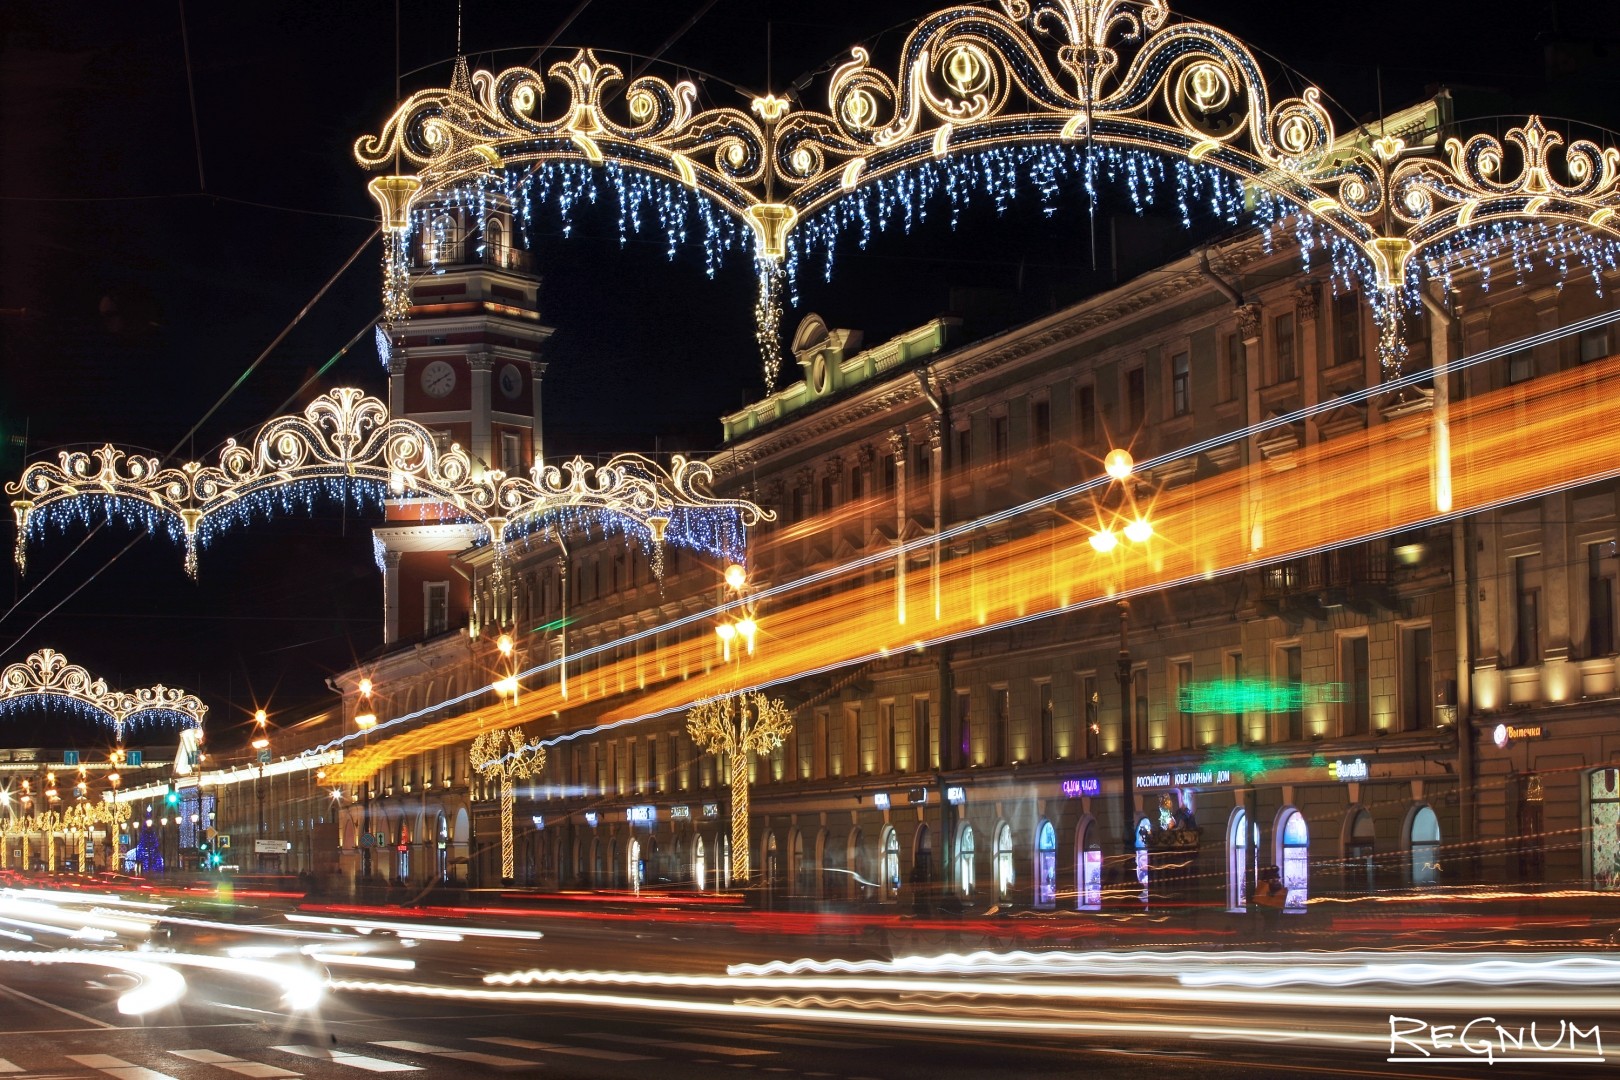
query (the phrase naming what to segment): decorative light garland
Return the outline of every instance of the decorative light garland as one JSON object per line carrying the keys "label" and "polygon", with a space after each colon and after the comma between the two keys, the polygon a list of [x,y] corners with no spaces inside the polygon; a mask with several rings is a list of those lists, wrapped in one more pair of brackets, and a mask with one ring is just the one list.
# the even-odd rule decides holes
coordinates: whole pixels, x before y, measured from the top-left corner
{"label": "decorative light garland", "polygon": [[311,507],[318,500],[350,502],[362,510],[395,498],[419,501],[437,518],[473,522],[503,554],[510,533],[535,529],[617,529],[655,552],[667,541],[740,563],[746,559],[747,528],[775,515],[746,500],[717,498],[708,493],[714,476],[708,464],[674,454],[668,468],[640,454],[617,455],[599,467],[578,457],[559,466],[537,464],[531,476],[509,476],[497,470],[476,471],[467,453],[455,445],[441,452],[431,431],[411,420],[390,417],[384,403],[353,388],[339,388],[311,402],[301,415],[278,417],[266,423],[248,446],[228,441],[216,466],[163,467],[158,459],[105,446],[93,452],[62,452],[55,463],[30,464],[18,482],[7,485],[17,520],[16,563],[26,570],[26,543],[49,530],[89,522],[94,514],[183,540],[187,573],[196,576],[198,550],[218,529]]}
{"label": "decorative light garland", "polygon": [[[647,75],[632,79],[587,49],[541,73],[525,67],[469,73],[462,59],[448,88],[420,90],[401,103],[379,133],[356,141],[355,158],[369,169],[407,160],[419,175],[378,177],[372,184],[391,242],[384,294],[391,320],[409,312],[407,238],[428,207],[445,203],[483,208],[486,189],[500,188],[526,219],[534,200],[554,203],[566,218],[576,202],[597,197],[590,172],[608,175],[619,199],[621,232],[639,230],[641,206],[654,206],[674,250],[694,209],[703,216],[709,266],[733,239],[714,223],[727,214],[752,232],[759,285],[755,303],[768,393],[780,363],[781,274],[792,278],[798,258],[858,222],[863,231],[922,219],[930,198],[943,188],[955,212],[975,186],[1003,204],[1027,184],[1049,203],[1078,165],[1088,199],[1102,178],[1124,183],[1139,209],[1175,163],[1176,198],[1186,223],[1192,201],[1209,196],[1214,213],[1226,217],[1237,205],[1230,185],[1242,185],[1257,225],[1329,252],[1336,289],[1362,284],[1374,309],[1386,378],[1401,375],[1405,312],[1415,309],[1424,279],[1449,280],[1462,267],[1487,275],[1491,261],[1508,257],[1519,274],[1539,260],[1563,277],[1577,266],[1595,277],[1620,263],[1620,150],[1580,139],[1566,144],[1556,176],[1549,154],[1565,140],[1534,116],[1506,133],[1521,168],[1509,176],[1505,143],[1485,134],[1445,142],[1443,158],[1386,135],[1365,146],[1340,138],[1314,86],[1275,102],[1251,50],[1228,32],[1200,22],[1170,23],[1168,0],[1001,0],[997,6],[947,8],[924,17],[907,37],[893,76],[873,65],[861,47],[830,76],[824,112],[767,93],[744,109],[696,109],[698,86]],[[609,113],[605,94],[623,85],[622,101]],[[806,240],[790,242],[796,227],[808,222]]]}
{"label": "decorative light garland", "polygon": [[110,690],[103,679],[92,676],[84,667],[69,663],[64,655],[46,647],[0,671],[0,714],[50,704],[64,706],[83,718],[111,725],[117,742],[122,744],[125,730],[148,724],[171,724],[178,727],[202,728],[207,708],[196,695],[160,684],[132,691]]}

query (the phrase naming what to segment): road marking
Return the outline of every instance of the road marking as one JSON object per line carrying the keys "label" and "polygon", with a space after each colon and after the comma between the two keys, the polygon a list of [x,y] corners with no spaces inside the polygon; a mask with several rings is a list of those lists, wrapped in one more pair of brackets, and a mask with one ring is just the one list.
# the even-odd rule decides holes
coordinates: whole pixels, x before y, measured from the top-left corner
{"label": "road marking", "polygon": [[316,1046],[302,1045],[279,1045],[270,1048],[298,1056],[330,1061],[334,1063],[376,1072],[421,1071],[420,1066],[374,1058]]}
{"label": "road marking", "polygon": [[409,1052],[430,1054],[441,1057],[494,1067],[530,1066],[535,1063],[529,1060],[455,1049],[408,1041],[372,1041],[370,1045],[402,1050]]}
{"label": "road marking", "polygon": [[745,1056],[768,1055],[778,1053],[771,1050],[667,1040],[645,1037],[624,1035],[615,1033],[580,1033],[582,1037],[656,1046],[663,1048],[674,1049],[697,1053],[713,1053],[730,1056]]}
{"label": "road marking", "polygon": [[166,1074],[142,1067],[110,1055],[65,1055],[68,1059],[86,1067],[102,1072],[121,1080],[176,1080]]}
{"label": "road marking", "polygon": [[279,1078],[300,1077],[300,1074],[273,1065],[241,1059],[216,1051],[205,1049],[197,1050],[173,1050],[167,1051],[176,1056],[201,1063],[213,1065],[244,1076],[259,1078]]}
{"label": "road marking", "polygon": [[658,1060],[653,1056],[582,1047],[576,1047],[511,1037],[475,1037],[471,1040],[524,1049],[539,1050],[568,1055],[584,1057],[607,1061],[639,1061]]}
{"label": "road marking", "polygon": [[48,1001],[38,998],[16,989],[0,984],[0,992],[23,999],[35,1004],[58,1012],[102,1029],[114,1029],[117,1025],[101,1021]]}

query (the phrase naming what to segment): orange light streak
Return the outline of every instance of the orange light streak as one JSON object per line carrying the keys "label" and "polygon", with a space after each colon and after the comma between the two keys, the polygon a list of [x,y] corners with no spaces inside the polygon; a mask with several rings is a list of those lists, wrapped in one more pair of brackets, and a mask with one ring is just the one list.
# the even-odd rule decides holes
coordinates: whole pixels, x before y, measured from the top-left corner
{"label": "orange light streak", "polygon": [[[1260,463],[1161,492],[1149,510],[1154,536],[1100,557],[1088,542],[1098,515],[1094,506],[1052,508],[1062,519],[1053,528],[990,545],[985,535],[952,539],[948,548],[974,547],[942,564],[934,604],[913,603],[908,621],[899,620],[895,582],[866,567],[797,594],[775,595],[760,625],[761,647],[732,667],[721,664],[713,635],[706,630],[652,649],[644,641],[621,657],[597,656],[587,670],[571,669],[568,700],[555,685],[538,687],[518,709],[496,704],[373,742],[330,770],[337,782],[354,782],[395,760],[472,739],[482,730],[539,722],[549,737],[683,707],[742,686],[765,685],[813,669],[916,647],[919,642],[992,628],[1009,620],[1104,602],[1109,598],[1256,567],[1437,519],[1431,414],[1416,414],[1295,452],[1287,463]],[[1451,515],[1460,515],[1620,473],[1620,356],[1450,404]],[[914,594],[935,589],[919,580],[910,586]]]}

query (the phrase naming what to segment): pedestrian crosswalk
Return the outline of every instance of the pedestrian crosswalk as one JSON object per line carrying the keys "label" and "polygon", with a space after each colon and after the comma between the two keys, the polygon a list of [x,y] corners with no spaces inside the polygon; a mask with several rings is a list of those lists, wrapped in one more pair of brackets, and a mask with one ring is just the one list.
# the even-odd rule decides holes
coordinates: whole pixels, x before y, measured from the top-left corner
{"label": "pedestrian crosswalk", "polygon": [[340,1076],[352,1069],[362,1073],[432,1073],[464,1076],[468,1065],[514,1071],[569,1059],[616,1063],[670,1061],[729,1063],[759,1062],[765,1072],[790,1073],[796,1070],[771,1066],[768,1060],[785,1052],[882,1050],[872,1044],[756,1030],[749,1032],[693,1027],[669,1032],[667,1037],[612,1031],[571,1030],[544,1040],[504,1035],[473,1036],[432,1042],[406,1039],[344,1040],[342,1044],[278,1043],[233,1053],[211,1048],[161,1049],[144,1042],[104,1047],[117,1053],[59,1053],[31,1061],[7,1046],[12,1058],[0,1058],[0,1080],[40,1080],[45,1077],[128,1080],[225,1080],[231,1075],[258,1080],[295,1080],[307,1076]]}

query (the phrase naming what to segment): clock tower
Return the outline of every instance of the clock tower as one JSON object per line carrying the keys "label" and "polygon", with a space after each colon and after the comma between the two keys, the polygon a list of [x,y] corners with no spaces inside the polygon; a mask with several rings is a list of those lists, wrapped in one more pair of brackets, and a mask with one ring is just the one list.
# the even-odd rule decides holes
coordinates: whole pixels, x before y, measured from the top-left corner
{"label": "clock tower", "polygon": [[[475,473],[494,468],[510,475],[528,473],[541,452],[541,384],[546,365],[540,356],[552,329],[541,323],[538,300],[539,281],[528,252],[516,247],[511,208],[491,200],[481,208],[456,206],[433,208],[411,239],[411,310],[387,343],[389,414],[414,420],[433,432],[442,449],[458,443],[470,455]],[[386,524],[375,531],[377,555],[385,578],[385,645],[424,639],[464,626],[470,606],[467,581],[451,567],[451,556],[474,543],[473,528],[440,520],[438,505],[400,499],[389,504]]]}

